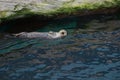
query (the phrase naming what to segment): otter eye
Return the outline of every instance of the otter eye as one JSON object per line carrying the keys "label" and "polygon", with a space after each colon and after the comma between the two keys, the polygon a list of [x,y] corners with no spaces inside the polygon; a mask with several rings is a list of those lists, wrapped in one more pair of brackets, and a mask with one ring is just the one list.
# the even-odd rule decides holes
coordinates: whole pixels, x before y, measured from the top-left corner
{"label": "otter eye", "polygon": [[60,33],[63,34],[64,34],[64,32]]}

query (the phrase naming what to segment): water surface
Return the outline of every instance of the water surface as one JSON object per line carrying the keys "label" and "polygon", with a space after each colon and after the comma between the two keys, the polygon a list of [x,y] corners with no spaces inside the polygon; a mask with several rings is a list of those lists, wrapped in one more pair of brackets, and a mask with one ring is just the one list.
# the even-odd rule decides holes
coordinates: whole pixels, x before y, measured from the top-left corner
{"label": "water surface", "polygon": [[[63,24],[67,28],[63,27],[68,31],[68,36],[63,39],[52,40],[32,39],[9,38],[1,37],[0,42],[0,76],[1,80],[120,80],[120,30],[120,26],[117,24],[120,24],[120,20],[116,19],[114,19],[109,16],[106,21],[106,16],[103,20],[97,19],[90,19],[89,23],[81,23],[81,21],[77,19],[74,19],[71,21]],[[56,23],[50,22],[47,27],[41,31],[53,30],[57,30],[56,31],[60,28],[54,28],[56,27],[57,23],[60,26],[63,26],[62,21],[60,22]],[[92,27],[85,29],[81,28],[84,26],[92,26]],[[51,28],[51,24],[52,26],[54,25],[55,27]],[[73,27],[77,26],[77,28]]]}

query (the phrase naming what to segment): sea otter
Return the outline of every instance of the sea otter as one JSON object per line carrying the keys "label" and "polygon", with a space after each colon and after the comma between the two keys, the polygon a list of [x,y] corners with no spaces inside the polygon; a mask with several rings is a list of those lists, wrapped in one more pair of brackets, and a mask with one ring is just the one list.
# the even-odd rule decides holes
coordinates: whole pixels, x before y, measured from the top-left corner
{"label": "sea otter", "polygon": [[16,34],[12,34],[16,37],[23,38],[42,38],[51,39],[64,38],[66,35],[67,37],[67,31],[65,30],[60,30],[59,32],[55,32],[51,31],[47,32],[23,32]]}

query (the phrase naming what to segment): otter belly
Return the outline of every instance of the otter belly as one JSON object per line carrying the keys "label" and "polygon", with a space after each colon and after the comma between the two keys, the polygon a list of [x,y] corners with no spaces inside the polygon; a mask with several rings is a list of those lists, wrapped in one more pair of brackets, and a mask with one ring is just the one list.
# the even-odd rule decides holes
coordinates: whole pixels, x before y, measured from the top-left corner
{"label": "otter belly", "polygon": [[50,33],[44,32],[45,33],[37,32],[28,32],[30,33],[25,32],[23,33],[19,33],[18,36],[20,38],[42,38],[51,39],[52,37],[48,35]]}

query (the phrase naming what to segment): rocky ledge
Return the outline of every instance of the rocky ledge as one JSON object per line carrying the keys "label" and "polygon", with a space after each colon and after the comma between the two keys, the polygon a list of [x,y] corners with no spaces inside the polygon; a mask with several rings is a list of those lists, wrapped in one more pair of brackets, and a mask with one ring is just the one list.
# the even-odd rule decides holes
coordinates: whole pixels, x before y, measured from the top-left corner
{"label": "rocky ledge", "polygon": [[56,17],[54,18],[58,17],[59,18],[70,15],[83,15],[97,13],[104,13],[102,12],[107,13],[112,12],[112,13],[118,10],[120,6],[119,7],[120,3],[120,0],[0,0],[0,22],[2,22],[2,21],[11,19],[24,17],[28,16],[37,15],[43,16],[48,18],[49,17]]}
{"label": "rocky ledge", "polygon": [[[79,15],[81,17],[85,17],[97,14],[107,14],[107,16],[109,12],[110,16],[112,12],[114,16],[117,11],[117,14],[120,14],[120,0],[0,0],[0,32],[18,33],[19,32],[29,31],[29,32],[38,30],[43,28],[49,24],[50,24],[50,21],[53,21],[54,24],[54,21],[65,20],[66,16],[69,19],[68,17],[72,17],[73,19],[68,20],[70,21],[75,19],[73,17],[75,17],[77,16],[78,19]],[[64,24],[63,22],[62,24]],[[81,21],[81,18],[80,19]],[[60,29],[60,26],[59,27]]]}

